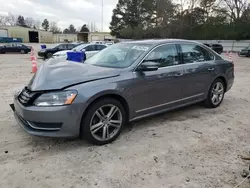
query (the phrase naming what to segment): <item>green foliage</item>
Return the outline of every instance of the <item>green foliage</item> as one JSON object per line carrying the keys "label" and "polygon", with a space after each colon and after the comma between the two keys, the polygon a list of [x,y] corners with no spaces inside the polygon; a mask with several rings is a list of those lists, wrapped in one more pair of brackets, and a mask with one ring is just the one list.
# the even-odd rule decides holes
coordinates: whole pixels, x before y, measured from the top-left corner
{"label": "green foliage", "polygon": [[[193,0],[183,0],[184,4],[177,4],[170,0],[119,0],[113,12],[112,20],[110,26],[111,34],[120,38],[136,39],[153,38],[172,38],[199,39],[250,39],[250,4],[245,0],[221,0],[219,5],[216,0],[201,0],[197,1]],[[186,5],[192,5],[185,9],[183,8],[188,6]]]}
{"label": "green foliage", "polygon": [[72,23],[71,25],[70,23],[69,28],[64,29],[63,33],[68,34],[72,34],[76,33],[76,29]]}
{"label": "green foliage", "polygon": [[24,17],[20,15],[19,15],[16,22],[16,25],[19,26],[25,27],[26,26]]}
{"label": "green foliage", "polygon": [[42,24],[42,28],[43,27],[45,31],[48,31],[49,27],[49,21],[46,19],[45,18]]}
{"label": "green foliage", "polygon": [[80,32],[89,32],[89,30],[86,24],[84,24],[81,28]]}

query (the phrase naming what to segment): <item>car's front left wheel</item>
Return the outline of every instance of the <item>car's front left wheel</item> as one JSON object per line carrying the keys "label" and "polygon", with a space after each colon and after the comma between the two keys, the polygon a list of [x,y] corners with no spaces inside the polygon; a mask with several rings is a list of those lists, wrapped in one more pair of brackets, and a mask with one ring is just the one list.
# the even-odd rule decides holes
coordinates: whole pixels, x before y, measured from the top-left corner
{"label": "car's front left wheel", "polygon": [[99,100],[93,104],[88,108],[86,113],[82,121],[81,134],[82,138],[83,138],[92,143],[98,145],[102,145],[107,144],[113,141],[120,135],[122,128],[126,121],[126,114],[125,110],[123,106],[118,100],[111,98],[104,98]]}

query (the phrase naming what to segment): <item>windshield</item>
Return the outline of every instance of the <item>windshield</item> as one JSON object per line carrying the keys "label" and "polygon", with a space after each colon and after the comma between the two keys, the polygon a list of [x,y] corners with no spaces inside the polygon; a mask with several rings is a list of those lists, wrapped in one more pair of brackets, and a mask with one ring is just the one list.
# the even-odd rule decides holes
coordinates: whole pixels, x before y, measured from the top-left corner
{"label": "windshield", "polygon": [[83,45],[76,46],[76,47],[71,50],[75,51],[80,51],[85,47],[86,47],[87,44],[81,44]]}
{"label": "windshield", "polygon": [[119,43],[121,44],[116,44],[106,48],[90,58],[84,63],[91,64],[97,66],[115,68],[124,68],[128,67],[133,64],[135,60],[136,60],[146,51],[150,48],[150,45],[146,44],[142,44],[124,43]]}

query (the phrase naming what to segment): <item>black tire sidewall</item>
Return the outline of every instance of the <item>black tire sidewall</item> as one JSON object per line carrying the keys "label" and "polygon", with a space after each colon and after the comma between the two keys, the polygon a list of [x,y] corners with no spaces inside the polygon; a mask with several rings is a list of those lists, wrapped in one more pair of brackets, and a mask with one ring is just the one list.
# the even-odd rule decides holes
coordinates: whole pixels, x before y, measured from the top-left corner
{"label": "black tire sidewall", "polygon": [[[123,106],[118,100],[110,98],[103,98],[93,103],[87,110],[87,111],[82,120],[80,136],[84,139],[96,145],[104,145],[113,142],[120,134],[126,121],[126,114],[125,110]],[[93,115],[96,111],[96,110],[102,106],[107,105],[107,104],[111,104],[117,106],[120,110],[122,114],[123,121],[120,129],[115,136],[111,139],[107,141],[100,141],[94,138],[90,130],[90,122]]]}
{"label": "black tire sidewall", "polygon": [[[225,83],[220,79],[218,78],[212,83],[207,96],[206,103],[207,107],[212,108],[217,108],[223,101],[225,93]],[[224,91],[222,99],[219,104],[215,105],[214,103],[213,105],[212,98],[212,90],[216,83],[217,83],[219,82],[223,84]]]}

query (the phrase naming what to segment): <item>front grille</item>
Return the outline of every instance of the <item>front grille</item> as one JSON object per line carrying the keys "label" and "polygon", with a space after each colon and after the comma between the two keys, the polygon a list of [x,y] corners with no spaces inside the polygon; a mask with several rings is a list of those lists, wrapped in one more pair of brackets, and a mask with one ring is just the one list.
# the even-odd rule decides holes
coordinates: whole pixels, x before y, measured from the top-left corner
{"label": "front grille", "polygon": [[37,92],[33,92],[28,89],[27,88],[26,86],[19,95],[18,98],[22,105],[23,104],[25,106],[31,105],[34,101],[36,97],[41,93]]}

